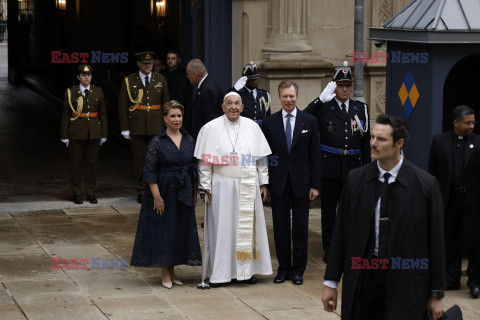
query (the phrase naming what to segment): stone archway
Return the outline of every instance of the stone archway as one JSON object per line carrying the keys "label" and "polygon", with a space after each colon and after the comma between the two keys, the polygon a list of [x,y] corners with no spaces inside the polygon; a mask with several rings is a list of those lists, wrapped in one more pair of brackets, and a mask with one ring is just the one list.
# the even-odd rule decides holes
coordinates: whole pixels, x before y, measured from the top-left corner
{"label": "stone archway", "polygon": [[[450,71],[445,81],[443,93],[443,132],[451,130],[453,126],[451,115],[454,108],[459,105],[466,105],[474,109],[476,114],[476,121],[480,120],[480,79],[477,74],[480,67],[480,54],[476,54],[465,57],[455,64]],[[473,132],[479,133],[480,127],[477,125]]]}

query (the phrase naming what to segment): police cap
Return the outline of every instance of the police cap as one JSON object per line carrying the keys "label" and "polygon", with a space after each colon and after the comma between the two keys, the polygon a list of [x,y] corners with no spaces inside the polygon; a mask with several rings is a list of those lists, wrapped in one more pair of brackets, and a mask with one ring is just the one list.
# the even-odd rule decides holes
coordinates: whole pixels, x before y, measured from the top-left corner
{"label": "police cap", "polygon": [[249,64],[244,66],[243,69],[242,75],[247,77],[249,79],[258,79],[259,77],[257,66],[253,61],[249,61],[251,62]]}
{"label": "police cap", "polygon": [[348,62],[346,61],[343,62],[343,67],[337,67],[335,70],[334,76],[333,77],[333,81],[353,81],[352,76],[351,68],[349,67],[348,66]]}

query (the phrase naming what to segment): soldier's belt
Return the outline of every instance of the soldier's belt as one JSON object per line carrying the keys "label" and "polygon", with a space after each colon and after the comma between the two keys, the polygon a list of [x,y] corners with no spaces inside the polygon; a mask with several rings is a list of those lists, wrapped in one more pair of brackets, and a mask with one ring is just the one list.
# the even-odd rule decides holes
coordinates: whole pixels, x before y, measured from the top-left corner
{"label": "soldier's belt", "polygon": [[[143,110],[147,111],[154,110],[159,110],[163,107],[160,105],[152,105],[150,106],[140,105],[138,106],[137,106],[136,110]],[[130,106],[133,108],[134,106],[135,105]]]}
{"label": "soldier's belt", "polygon": [[359,149],[343,149],[333,148],[328,146],[322,145],[320,145],[321,149],[324,151],[335,154],[340,155],[357,155],[361,153],[361,150]]}
{"label": "soldier's belt", "polygon": [[86,113],[81,113],[78,115],[78,113],[73,113],[73,116],[76,117],[78,116],[83,118],[89,118],[98,117],[98,113],[96,112],[88,112]]}

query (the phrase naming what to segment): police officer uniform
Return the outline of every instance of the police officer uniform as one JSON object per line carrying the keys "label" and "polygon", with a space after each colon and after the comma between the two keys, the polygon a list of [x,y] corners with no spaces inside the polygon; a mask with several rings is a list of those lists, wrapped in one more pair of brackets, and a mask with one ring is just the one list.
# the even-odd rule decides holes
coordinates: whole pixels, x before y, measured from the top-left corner
{"label": "police officer uniform", "polygon": [[[333,229],[337,205],[347,176],[350,170],[361,166],[370,162],[370,136],[367,105],[359,101],[349,99],[342,104],[337,98],[324,103],[318,98],[311,102],[304,111],[317,117],[319,125],[320,140],[322,153],[321,158],[322,177],[321,184],[322,238],[323,249],[325,253],[324,262],[326,259]],[[332,81],[352,81],[351,68],[345,67],[337,68]]]}
{"label": "police officer uniform", "polygon": [[[269,92],[265,90],[261,89],[257,87],[252,90],[245,86],[239,90],[236,90],[235,87],[230,90],[236,92],[241,96],[244,107],[241,116],[249,118],[255,121],[260,125],[261,125],[264,117],[271,115],[271,98]],[[259,77],[257,66],[251,61],[250,64],[243,67],[242,76],[246,77],[251,80],[258,79]]]}
{"label": "police officer uniform", "polygon": [[[81,189],[82,171],[84,167],[86,171],[85,180],[87,199],[92,203],[98,203],[95,196],[96,180],[96,165],[98,160],[99,148],[101,144],[106,141],[108,129],[107,115],[103,93],[101,88],[91,84],[85,89],[81,84],[67,89],[65,94],[64,107],[61,124],[61,136],[62,142],[66,143],[69,148],[69,156],[71,167],[71,181],[73,200],[77,205],[83,203],[81,196]],[[92,69],[90,65],[80,65],[77,70],[77,74],[92,74]]]}
{"label": "police officer uniform", "polygon": [[[162,109],[163,105],[170,100],[169,95],[164,75],[152,72],[148,75],[140,74],[140,72],[127,76],[122,84],[119,99],[119,109],[120,127],[124,136],[124,132],[128,132],[128,135],[131,141],[131,148],[134,170],[134,176],[138,177],[141,173],[144,165],[146,148],[151,139],[158,134],[163,124]],[[153,62],[154,52],[142,52],[135,54],[139,62]],[[136,181],[137,201],[141,203],[143,194],[146,184]]]}

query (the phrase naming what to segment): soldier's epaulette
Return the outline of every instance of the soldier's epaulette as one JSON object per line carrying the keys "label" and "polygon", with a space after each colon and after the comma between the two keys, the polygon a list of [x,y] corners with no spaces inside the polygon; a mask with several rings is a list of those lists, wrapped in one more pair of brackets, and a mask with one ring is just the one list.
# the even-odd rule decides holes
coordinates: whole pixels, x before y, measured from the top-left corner
{"label": "soldier's epaulette", "polygon": [[137,73],[133,73],[127,76],[129,78],[133,76],[138,75],[138,71]]}
{"label": "soldier's epaulette", "polygon": [[266,93],[269,92],[265,90],[257,87],[257,90],[260,92]]}
{"label": "soldier's epaulette", "polygon": [[351,101],[355,102],[353,103],[358,103],[359,104],[363,107],[364,104],[365,106],[365,103],[358,100],[355,100],[351,99]]}

